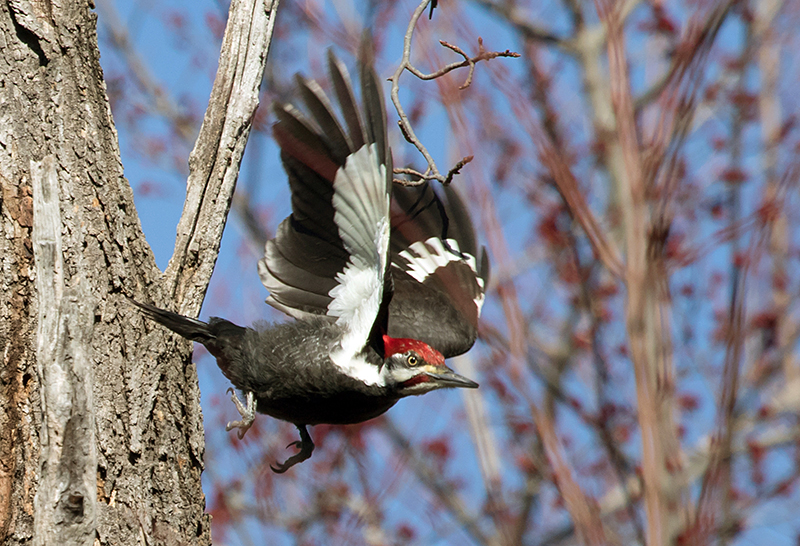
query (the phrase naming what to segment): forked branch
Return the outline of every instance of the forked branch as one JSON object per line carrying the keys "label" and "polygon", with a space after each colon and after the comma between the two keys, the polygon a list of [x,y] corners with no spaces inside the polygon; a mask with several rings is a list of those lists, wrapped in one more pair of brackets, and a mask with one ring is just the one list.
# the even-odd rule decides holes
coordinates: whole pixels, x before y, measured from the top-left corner
{"label": "forked branch", "polygon": [[443,40],[439,40],[440,44],[464,57],[464,61],[451,63],[437,71],[429,74],[425,74],[411,64],[406,67],[408,71],[423,80],[432,80],[448,73],[455,69],[467,66],[469,66],[469,72],[465,83],[458,88],[462,90],[469,87],[473,79],[475,64],[480,61],[487,61],[499,57],[504,57],[519,58],[520,54],[507,49],[503,52],[490,52],[485,49],[483,43],[482,38],[478,37],[479,53],[473,57],[470,57],[460,48]]}

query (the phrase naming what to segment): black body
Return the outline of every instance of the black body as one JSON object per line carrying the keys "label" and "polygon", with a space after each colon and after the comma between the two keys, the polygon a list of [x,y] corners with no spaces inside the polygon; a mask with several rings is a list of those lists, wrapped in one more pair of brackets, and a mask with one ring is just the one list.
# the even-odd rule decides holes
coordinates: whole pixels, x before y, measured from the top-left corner
{"label": "black body", "polygon": [[[374,418],[389,409],[401,396],[390,387],[369,386],[338,371],[328,357],[341,337],[340,329],[336,325],[322,319],[316,319],[271,325],[261,323],[252,328],[238,326],[227,320],[214,317],[207,323],[131,300],[138,307],[150,318],[186,338],[203,344],[216,359],[220,369],[236,388],[244,392],[253,392],[257,402],[256,411],[298,425],[335,424],[351,424]],[[375,361],[384,361],[375,353]]]}

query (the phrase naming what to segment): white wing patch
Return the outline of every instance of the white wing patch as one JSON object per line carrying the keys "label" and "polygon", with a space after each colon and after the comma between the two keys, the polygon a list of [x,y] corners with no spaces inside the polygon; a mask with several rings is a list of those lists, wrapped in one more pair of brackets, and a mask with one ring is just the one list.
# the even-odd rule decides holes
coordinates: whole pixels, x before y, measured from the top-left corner
{"label": "white wing patch", "polygon": [[386,189],[386,167],[379,162],[376,143],[360,149],[349,156],[344,167],[336,173],[332,203],[335,211],[334,220],[345,249],[349,255],[348,263],[343,271],[337,275],[337,285],[328,294],[334,299],[328,306],[327,315],[337,317],[337,323],[345,325],[347,330],[338,349],[330,355],[334,363],[347,375],[372,385],[385,385],[385,379],[377,367],[365,361],[360,355],[366,344],[381,305],[384,285],[384,273],[388,254],[390,231],[389,218],[390,196]]}
{"label": "white wing patch", "polygon": [[421,284],[439,268],[447,266],[450,262],[465,262],[475,274],[475,279],[480,289],[480,295],[473,300],[477,307],[479,316],[485,298],[484,294],[485,290],[484,281],[478,274],[475,257],[467,253],[459,254],[460,250],[457,240],[447,238],[447,242],[452,251],[446,248],[440,238],[434,236],[423,242],[419,241],[413,243],[406,249],[398,254],[409,262],[407,273]]}

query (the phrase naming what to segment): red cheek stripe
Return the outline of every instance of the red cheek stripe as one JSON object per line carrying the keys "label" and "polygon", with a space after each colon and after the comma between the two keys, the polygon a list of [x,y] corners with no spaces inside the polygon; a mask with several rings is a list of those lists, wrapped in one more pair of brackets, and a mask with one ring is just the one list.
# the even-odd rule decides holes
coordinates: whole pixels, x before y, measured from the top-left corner
{"label": "red cheek stripe", "polygon": [[403,387],[409,387],[430,381],[431,379],[426,373],[421,373],[402,383]]}

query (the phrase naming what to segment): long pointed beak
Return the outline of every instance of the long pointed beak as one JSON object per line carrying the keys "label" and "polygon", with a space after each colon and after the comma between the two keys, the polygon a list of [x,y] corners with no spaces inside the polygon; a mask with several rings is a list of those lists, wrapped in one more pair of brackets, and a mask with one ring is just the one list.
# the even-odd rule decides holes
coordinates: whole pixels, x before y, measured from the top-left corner
{"label": "long pointed beak", "polygon": [[479,384],[467,378],[456,373],[448,368],[445,371],[436,373],[428,372],[425,373],[436,382],[437,387],[442,388],[478,388]]}

